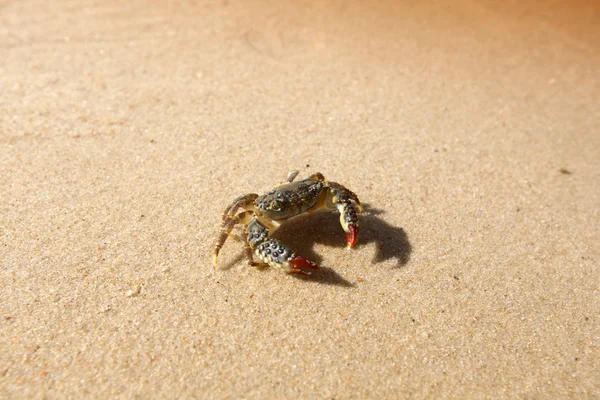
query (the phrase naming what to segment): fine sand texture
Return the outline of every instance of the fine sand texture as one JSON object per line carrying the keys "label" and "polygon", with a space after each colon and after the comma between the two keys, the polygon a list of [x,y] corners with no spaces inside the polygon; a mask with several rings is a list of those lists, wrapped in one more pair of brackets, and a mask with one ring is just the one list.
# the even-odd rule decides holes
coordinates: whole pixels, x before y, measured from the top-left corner
{"label": "fine sand texture", "polygon": [[[600,3],[593,1],[506,2],[463,0],[454,2],[326,0],[239,1],[0,0],[0,399],[44,398],[361,399],[432,398],[600,398]],[[348,252],[336,212],[303,216],[284,225],[274,236],[323,268],[306,279],[276,270],[246,266],[242,244],[231,237],[222,249],[217,268],[211,262],[214,237],[226,206],[239,194],[267,192],[295,168],[303,178],[317,171],[355,191],[365,205],[358,245]]]}

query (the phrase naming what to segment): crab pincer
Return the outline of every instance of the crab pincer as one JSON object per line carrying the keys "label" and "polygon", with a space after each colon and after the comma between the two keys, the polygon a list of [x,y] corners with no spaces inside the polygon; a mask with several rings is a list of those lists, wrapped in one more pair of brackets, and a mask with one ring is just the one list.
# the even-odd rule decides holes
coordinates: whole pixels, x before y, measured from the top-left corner
{"label": "crab pincer", "polygon": [[355,205],[348,197],[345,193],[340,193],[334,200],[336,202],[336,207],[340,214],[340,223],[346,234],[346,247],[348,250],[354,247],[358,239],[359,227],[358,212],[359,214],[362,208],[359,204]]}
{"label": "crab pincer", "polygon": [[358,225],[354,224],[350,224],[346,227],[348,228],[348,232],[346,232],[346,248],[348,249],[352,249],[356,243],[357,242],[359,229]]}
{"label": "crab pincer", "polygon": [[313,271],[317,271],[321,268],[313,262],[302,257],[298,255],[294,255],[288,262],[292,264],[296,267],[291,269],[290,268],[289,272],[303,275],[310,275],[310,272],[305,271],[304,268]]}
{"label": "crab pincer", "polygon": [[298,255],[278,240],[261,235],[260,232],[266,230],[259,222],[255,222],[250,225],[248,237],[249,244],[254,247],[254,253],[264,263],[276,268],[280,268],[289,273],[306,275],[310,275],[310,272],[304,270],[309,270],[316,271],[320,268],[313,262]]}

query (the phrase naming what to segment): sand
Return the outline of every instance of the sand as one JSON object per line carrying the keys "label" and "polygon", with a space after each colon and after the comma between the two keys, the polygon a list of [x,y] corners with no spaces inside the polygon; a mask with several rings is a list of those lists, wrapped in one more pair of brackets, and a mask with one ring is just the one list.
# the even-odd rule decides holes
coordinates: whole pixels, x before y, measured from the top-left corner
{"label": "sand", "polygon": [[[600,398],[600,7],[597,2],[482,2],[462,0],[446,6],[443,2],[271,1],[171,2],[166,1],[0,1],[0,398],[379,398]],[[224,207],[240,194],[265,192],[298,168],[302,178],[316,171],[354,190],[366,205],[358,245],[347,252],[336,213],[301,218],[277,231],[277,237],[324,268],[309,279],[299,279],[274,269],[259,270],[246,266],[240,243],[230,239],[223,248],[216,271],[211,264],[212,242]]]}

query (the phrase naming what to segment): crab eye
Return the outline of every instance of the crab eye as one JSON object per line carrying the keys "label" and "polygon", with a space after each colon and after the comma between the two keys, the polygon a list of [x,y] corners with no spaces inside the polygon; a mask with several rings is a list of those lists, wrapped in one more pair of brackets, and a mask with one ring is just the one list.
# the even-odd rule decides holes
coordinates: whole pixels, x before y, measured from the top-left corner
{"label": "crab eye", "polygon": [[281,210],[283,205],[281,201],[279,200],[274,200],[272,203],[272,209],[275,211],[279,211]]}

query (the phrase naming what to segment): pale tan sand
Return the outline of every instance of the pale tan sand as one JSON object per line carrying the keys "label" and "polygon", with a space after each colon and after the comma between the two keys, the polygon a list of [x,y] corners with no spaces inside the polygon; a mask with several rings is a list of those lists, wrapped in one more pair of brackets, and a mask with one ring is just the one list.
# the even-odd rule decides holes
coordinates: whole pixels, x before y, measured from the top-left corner
{"label": "pale tan sand", "polygon": [[[290,1],[155,2],[3,0],[0,9],[0,397],[5,398],[323,398],[600,398],[600,220],[600,8],[597,2],[457,2],[451,6],[424,2]],[[239,242],[226,242],[217,272],[210,265],[212,237],[224,207],[238,194],[266,191],[294,168],[302,168],[301,177],[316,171],[353,189],[368,206],[356,250],[347,253],[336,215],[321,215],[284,228],[278,237],[326,268],[310,280],[301,280],[274,270],[259,271],[245,266]]]}

